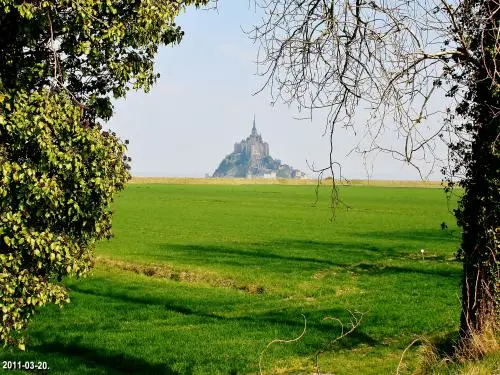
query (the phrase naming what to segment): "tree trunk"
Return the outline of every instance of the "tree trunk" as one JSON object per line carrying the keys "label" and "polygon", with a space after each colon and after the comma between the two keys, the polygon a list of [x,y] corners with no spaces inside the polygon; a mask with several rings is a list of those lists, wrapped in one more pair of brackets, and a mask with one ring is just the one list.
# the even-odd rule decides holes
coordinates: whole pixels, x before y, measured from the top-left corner
{"label": "tree trunk", "polygon": [[459,208],[456,212],[458,223],[463,229],[461,248],[458,254],[463,261],[462,300],[460,335],[461,340],[470,340],[474,334],[480,334],[486,329],[498,329],[500,301],[500,281],[498,251],[500,247],[500,164],[499,143],[500,121],[498,115],[500,92],[496,93],[490,84],[492,80],[484,79],[476,81],[474,104],[472,111],[474,120],[473,125],[475,130],[469,156],[466,160],[468,172],[466,177],[461,184],[465,190]]}
{"label": "tree trunk", "polygon": [[462,298],[462,310],[460,328],[460,341],[464,344],[472,343],[471,339],[492,329],[498,333],[500,319],[500,278],[498,252],[500,248],[500,137],[500,83],[498,70],[500,53],[498,50],[497,19],[498,4],[496,0],[473,0],[463,6],[461,24],[469,38],[471,50],[463,66],[467,77],[468,91],[459,111],[470,121],[458,129],[466,131],[471,137],[471,143],[466,147],[464,142],[455,150],[461,159],[461,166],[465,168],[466,176],[460,183],[464,190],[464,194],[456,211],[457,223],[463,230],[461,247],[457,255],[463,261]]}

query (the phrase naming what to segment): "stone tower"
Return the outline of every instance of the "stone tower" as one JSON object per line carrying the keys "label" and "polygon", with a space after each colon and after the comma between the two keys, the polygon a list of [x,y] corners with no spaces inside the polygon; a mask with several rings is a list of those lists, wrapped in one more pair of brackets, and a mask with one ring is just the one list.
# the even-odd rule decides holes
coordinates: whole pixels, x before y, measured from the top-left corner
{"label": "stone tower", "polygon": [[255,114],[254,113],[253,125],[251,133],[251,136],[257,137],[258,135],[256,128],[255,118]]}
{"label": "stone tower", "polygon": [[256,127],[255,114],[254,116],[253,124],[250,136],[238,143],[235,143],[234,148],[234,153],[241,153],[246,155],[250,158],[256,161],[264,157],[269,156],[269,146],[267,142],[263,142],[261,135],[257,131]]}
{"label": "stone tower", "polygon": [[301,171],[297,170],[286,164],[282,164],[279,159],[273,159],[269,154],[269,147],[268,143],[263,141],[261,135],[257,132],[255,116],[254,116],[252,128],[249,136],[241,141],[234,144],[234,152],[226,156],[219,165],[212,177],[225,177],[248,178],[258,177],[269,178],[300,178],[305,175]]}

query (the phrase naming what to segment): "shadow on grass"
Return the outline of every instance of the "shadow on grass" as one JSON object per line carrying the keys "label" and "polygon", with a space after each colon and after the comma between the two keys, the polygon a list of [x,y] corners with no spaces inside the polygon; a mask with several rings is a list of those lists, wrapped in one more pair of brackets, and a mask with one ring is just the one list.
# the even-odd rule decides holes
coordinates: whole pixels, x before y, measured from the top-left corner
{"label": "shadow on grass", "polygon": [[[164,244],[159,246],[166,251],[174,251],[177,260],[181,259],[185,263],[191,262],[205,265],[226,265],[236,267],[256,266],[261,267],[267,272],[288,274],[293,271],[317,271],[325,267],[337,267],[356,272],[375,274],[385,274],[416,273],[426,275],[433,275],[445,277],[457,277],[458,271],[450,268],[444,262],[449,259],[449,255],[440,255],[426,256],[424,261],[420,261],[420,253],[399,250],[392,247],[379,247],[366,243],[351,243],[284,240],[271,242],[232,246],[196,244]],[[310,257],[293,255],[297,251],[310,252]],[[386,259],[404,262],[404,265],[391,265]],[[372,262],[366,262],[366,258],[372,260]]]}
{"label": "shadow on grass", "polygon": [[409,231],[403,230],[389,232],[385,231],[357,232],[354,235],[364,238],[369,238],[377,240],[383,239],[387,239],[403,241],[407,241],[422,242],[426,243],[431,242],[437,242],[449,244],[457,244],[460,240],[460,231],[457,229],[451,229],[442,230],[438,228],[434,229],[417,229]]}
{"label": "shadow on grass", "polygon": [[261,244],[251,244],[244,248],[237,246],[232,247],[228,246],[192,244],[165,244],[160,246],[161,249],[168,250],[173,250],[182,253],[186,259],[202,259],[207,262],[232,265],[261,265],[266,261],[271,261],[300,262],[302,265],[309,264],[311,268],[315,268],[319,265],[327,265],[332,266],[337,264],[330,260],[311,257],[305,257],[282,254],[278,253],[279,249],[271,249],[272,243],[263,243]]}
{"label": "shadow on grass", "polygon": [[409,267],[397,266],[388,266],[381,264],[360,263],[349,268],[352,271],[360,273],[366,273],[372,275],[387,275],[408,274],[413,273],[417,274],[435,276],[439,276],[447,278],[455,278],[459,279],[461,272],[459,269],[446,269],[424,268]]}
{"label": "shadow on grass", "polygon": [[438,353],[441,358],[451,357],[456,353],[456,349],[458,344],[459,330],[455,331],[449,332],[443,336],[439,336],[430,340],[436,349]]}
{"label": "shadow on grass", "polygon": [[[303,308],[293,308],[273,310],[262,313],[257,313],[241,316],[231,316],[227,317],[217,313],[209,312],[220,307],[219,302],[207,299],[195,304],[201,308],[193,308],[188,306],[187,300],[178,298],[171,300],[165,298],[136,295],[137,291],[131,292],[124,288],[117,288],[104,292],[93,290],[84,290],[73,287],[73,291],[101,298],[110,298],[124,303],[128,306],[128,310],[135,309],[141,310],[146,305],[162,306],[165,310],[187,316],[195,316],[202,319],[198,324],[204,324],[206,319],[221,323],[241,322],[253,325],[256,324],[260,325],[262,330],[273,329],[281,326],[284,332],[300,332],[304,325],[302,314],[306,316],[308,330],[317,331],[327,342],[341,332],[341,326],[331,320],[324,320],[327,316],[337,318],[344,322],[349,322],[350,316],[346,310],[337,308],[323,309],[313,309],[305,312]],[[339,345],[345,348],[355,347],[361,344],[373,346],[379,344],[375,339],[357,330]],[[190,304],[194,303],[191,299]]]}
{"label": "shadow on grass", "polygon": [[68,344],[62,343],[58,341],[54,341],[32,348],[40,353],[49,354],[57,353],[69,359],[79,361],[87,367],[91,369],[105,369],[106,373],[116,375],[125,374],[180,375],[180,372],[174,370],[166,364],[152,364],[140,359],[121,354],[113,354],[101,349],[96,349],[87,347],[75,342]]}
{"label": "shadow on grass", "polygon": [[[229,243],[225,246],[214,245],[205,247],[221,254],[232,254],[269,259],[280,259],[294,261],[306,261],[316,263],[332,264],[330,257],[336,255],[340,256],[345,255],[363,257],[368,255],[378,257],[404,257],[413,251],[418,251],[422,248],[426,248],[436,246],[440,247],[454,245],[459,245],[460,236],[454,232],[428,229],[417,229],[409,231],[405,230],[388,231],[354,232],[350,235],[355,239],[349,242],[341,241],[325,241],[288,239],[251,243],[234,244],[234,247]],[[167,244],[159,245],[160,249],[186,251],[198,251],[202,245],[196,244]],[[287,256],[283,254],[283,250],[304,251],[306,256]],[[311,252],[315,256],[310,256],[307,251]],[[388,243],[381,243],[381,241],[391,241]]]}

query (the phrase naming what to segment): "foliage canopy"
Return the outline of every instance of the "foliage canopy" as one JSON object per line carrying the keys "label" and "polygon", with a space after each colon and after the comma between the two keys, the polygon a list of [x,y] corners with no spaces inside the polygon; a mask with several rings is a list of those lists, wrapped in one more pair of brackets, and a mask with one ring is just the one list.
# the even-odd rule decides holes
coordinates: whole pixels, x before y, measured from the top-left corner
{"label": "foliage canopy", "polygon": [[166,0],[80,0],[36,1],[0,0],[0,299],[1,321],[0,340],[4,345],[13,344],[24,350],[23,332],[36,307],[51,303],[62,304],[69,301],[67,291],[59,282],[66,275],[84,276],[93,266],[93,246],[96,241],[111,235],[111,212],[109,207],[115,193],[123,188],[129,177],[126,145],[114,133],[104,130],[98,121],[110,119],[112,112],[111,98],[123,97],[130,88],[148,90],[158,77],[153,70],[153,60],[159,46],[180,42],[183,33],[173,20],[184,7],[193,4],[197,6],[207,3],[203,0],[170,1]]}

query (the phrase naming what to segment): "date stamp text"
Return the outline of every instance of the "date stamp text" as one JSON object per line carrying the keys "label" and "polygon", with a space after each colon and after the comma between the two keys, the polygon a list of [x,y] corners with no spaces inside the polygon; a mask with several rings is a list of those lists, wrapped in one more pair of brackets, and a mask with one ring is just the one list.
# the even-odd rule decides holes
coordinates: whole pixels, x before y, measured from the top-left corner
{"label": "date stamp text", "polygon": [[47,362],[43,361],[2,361],[2,369],[5,370],[48,370],[49,368]]}

